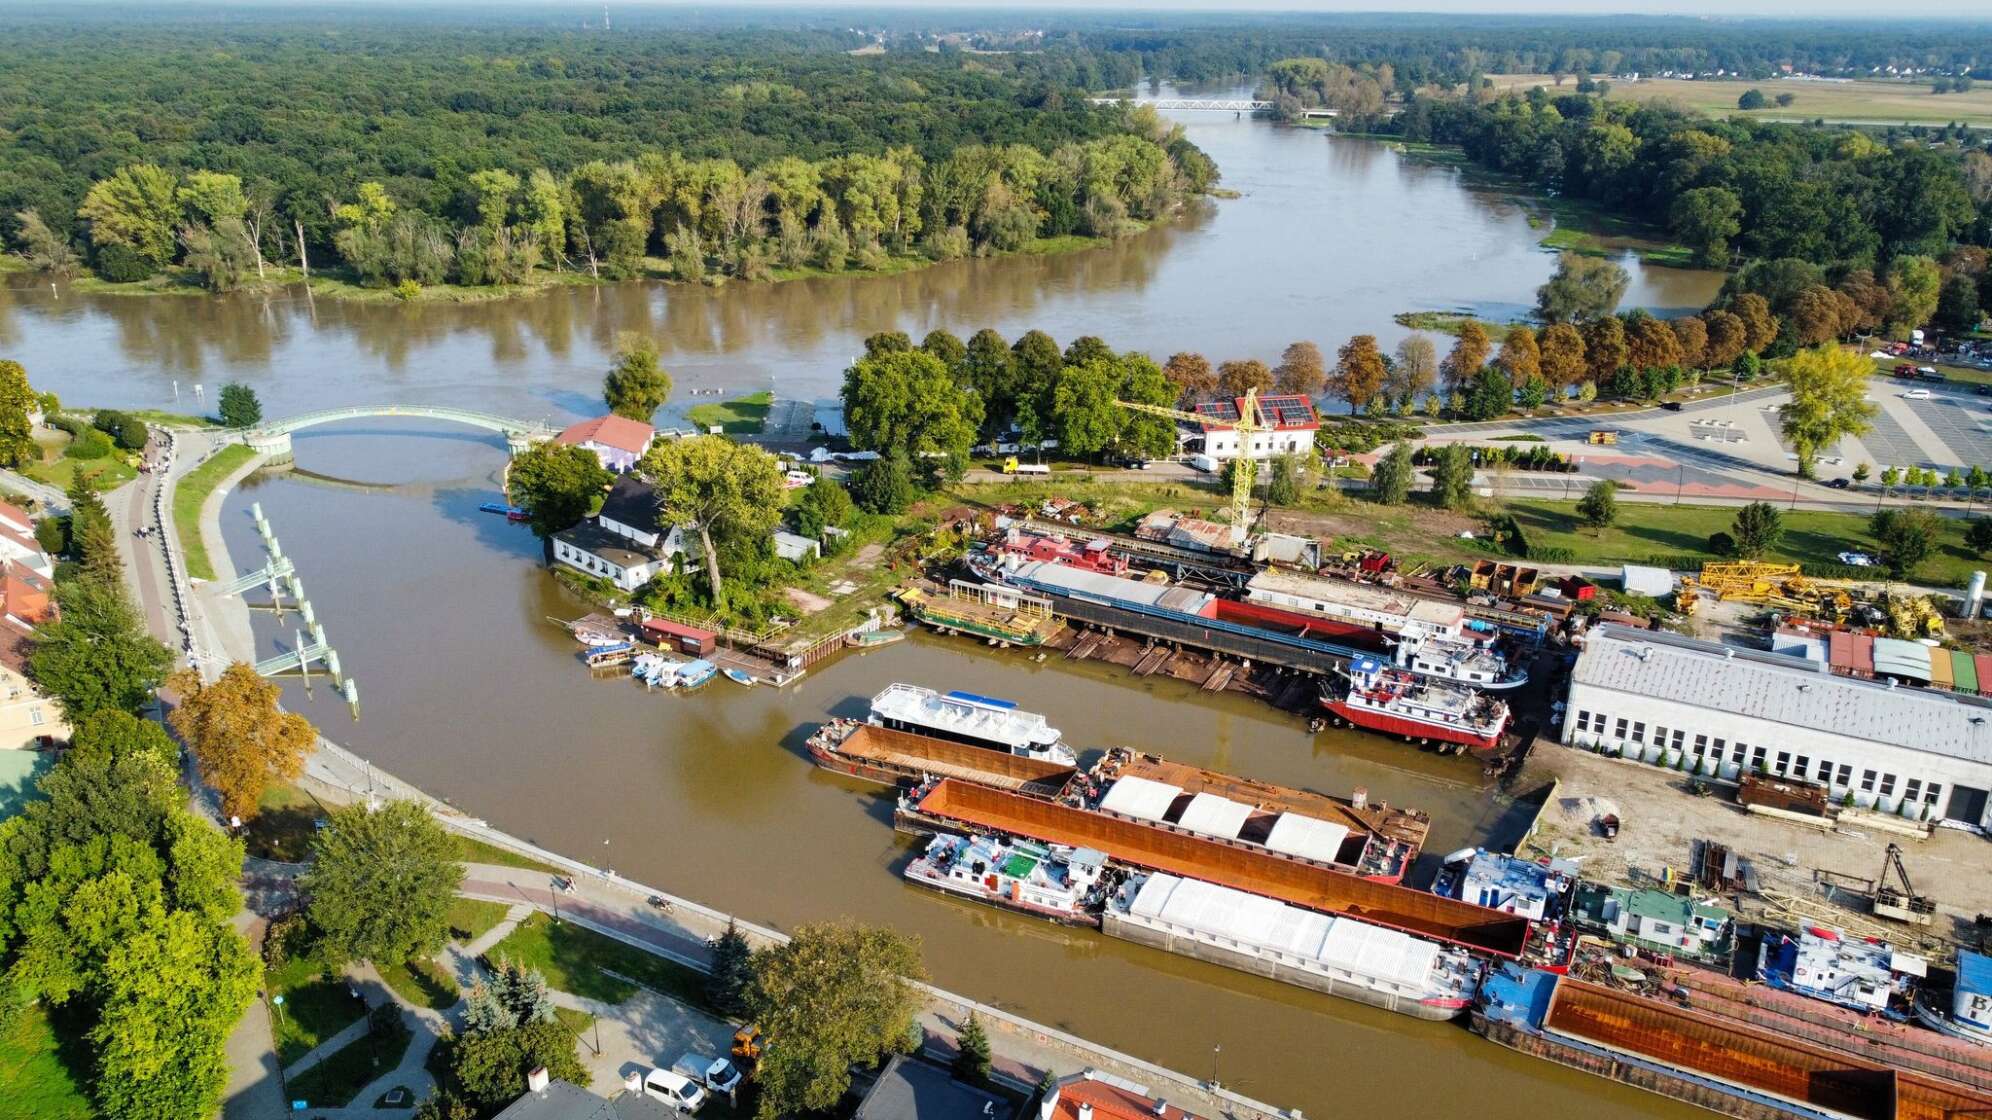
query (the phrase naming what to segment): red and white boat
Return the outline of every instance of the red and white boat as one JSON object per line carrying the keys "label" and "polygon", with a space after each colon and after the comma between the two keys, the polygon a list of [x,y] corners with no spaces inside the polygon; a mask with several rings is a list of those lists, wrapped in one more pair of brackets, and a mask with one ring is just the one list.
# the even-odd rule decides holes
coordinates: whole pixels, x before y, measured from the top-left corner
{"label": "red and white boat", "polygon": [[1476,689],[1394,668],[1375,657],[1360,657],[1349,662],[1345,686],[1322,698],[1322,705],[1339,718],[1355,726],[1416,741],[1450,743],[1485,750],[1495,747],[1511,716],[1506,704]]}

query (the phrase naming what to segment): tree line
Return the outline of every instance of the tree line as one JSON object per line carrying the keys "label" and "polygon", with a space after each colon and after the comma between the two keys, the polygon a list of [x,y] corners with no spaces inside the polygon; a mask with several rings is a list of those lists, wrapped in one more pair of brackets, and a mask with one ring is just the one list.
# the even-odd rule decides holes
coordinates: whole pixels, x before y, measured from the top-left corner
{"label": "tree line", "polygon": [[576,268],[611,277],[634,275],[646,256],[665,258],[679,279],[766,275],[770,268],[879,267],[890,254],[947,258],[1017,249],[1042,236],[1115,236],[1211,187],[1217,170],[1205,154],[1153,115],[1089,106],[1076,89],[1053,86],[1014,60],[931,55],[854,58],[832,47],[850,36],[747,31],[612,38],[430,26],[413,33],[346,27],[327,40],[310,23],[275,20],[233,32],[144,21],[115,35],[58,22],[29,30],[22,66],[0,75],[0,237],[38,267],[61,272],[86,264],[108,279],[130,281],[179,263],[215,289],[239,286],[277,260],[306,269],[340,263],[366,285],[515,283],[537,267]]}
{"label": "tree line", "polygon": [[1983,151],[1964,153],[1912,143],[1887,146],[1864,133],[1739,119],[1713,120],[1664,104],[1618,101],[1581,93],[1553,94],[1539,87],[1498,97],[1413,97],[1389,126],[1407,139],[1458,145],[1475,161],[1567,196],[1596,202],[1670,230],[1704,265],[1723,266],[1736,256],[1762,259],[1793,258],[1842,269],[1886,270],[1899,255],[1941,256],[1958,243],[1984,244],[1992,232],[1992,167]]}

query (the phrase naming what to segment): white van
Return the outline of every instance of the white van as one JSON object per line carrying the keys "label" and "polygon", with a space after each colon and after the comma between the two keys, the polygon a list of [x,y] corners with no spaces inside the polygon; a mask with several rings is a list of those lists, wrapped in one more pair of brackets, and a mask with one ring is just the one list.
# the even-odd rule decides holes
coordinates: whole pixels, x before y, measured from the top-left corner
{"label": "white van", "polygon": [[683,1075],[659,1068],[654,1068],[646,1074],[643,1084],[643,1091],[645,1095],[661,1101],[686,1114],[695,1114],[706,1101],[706,1093],[702,1087]]}

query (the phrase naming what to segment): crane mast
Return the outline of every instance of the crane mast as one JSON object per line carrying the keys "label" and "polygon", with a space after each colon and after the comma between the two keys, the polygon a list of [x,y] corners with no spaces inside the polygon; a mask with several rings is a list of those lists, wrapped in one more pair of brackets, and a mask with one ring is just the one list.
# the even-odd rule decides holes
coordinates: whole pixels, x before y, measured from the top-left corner
{"label": "crane mast", "polygon": [[[1258,421],[1257,388],[1248,388],[1241,399],[1240,416],[1231,426],[1237,431],[1239,439],[1238,454],[1233,467],[1231,507],[1231,538],[1234,546],[1242,546],[1246,538],[1251,496],[1256,474],[1256,463],[1251,455],[1252,437],[1269,429]],[[1133,411],[1196,424],[1211,424],[1214,418],[1176,408],[1126,400],[1116,400],[1118,404]]]}

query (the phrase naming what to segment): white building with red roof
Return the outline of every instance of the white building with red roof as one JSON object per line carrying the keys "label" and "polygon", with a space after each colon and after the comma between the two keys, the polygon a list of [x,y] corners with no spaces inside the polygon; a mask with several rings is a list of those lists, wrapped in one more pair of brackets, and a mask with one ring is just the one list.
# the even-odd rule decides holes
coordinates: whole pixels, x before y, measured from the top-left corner
{"label": "white building with red roof", "polygon": [[[1257,396],[1255,421],[1260,430],[1251,433],[1250,446],[1242,453],[1255,460],[1265,460],[1289,454],[1304,454],[1313,448],[1315,436],[1321,425],[1320,416],[1311,399],[1303,394],[1273,394]],[[1236,424],[1243,413],[1244,397],[1198,403],[1193,410],[1200,418],[1204,455],[1221,464],[1241,456],[1241,437]]]}
{"label": "white building with red roof", "polygon": [[1038,1108],[1037,1120],[1202,1120],[1196,1115],[1151,1095],[1147,1087],[1095,1070],[1089,1070],[1058,1080],[1044,1096]]}
{"label": "white building with red roof", "polygon": [[656,437],[655,429],[649,424],[613,414],[609,414],[573,424],[554,437],[557,443],[583,447],[594,452],[605,468],[618,473],[630,471],[649,448]]}

